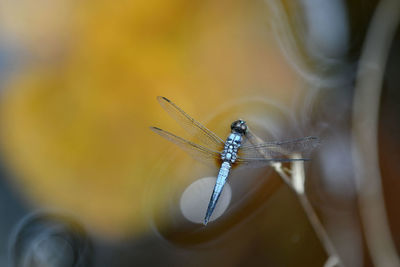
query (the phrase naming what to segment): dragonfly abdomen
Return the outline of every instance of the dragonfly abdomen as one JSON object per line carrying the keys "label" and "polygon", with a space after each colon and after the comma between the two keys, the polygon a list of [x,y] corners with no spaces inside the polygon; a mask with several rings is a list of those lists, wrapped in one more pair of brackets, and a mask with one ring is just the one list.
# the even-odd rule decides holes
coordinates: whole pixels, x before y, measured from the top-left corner
{"label": "dragonfly abdomen", "polygon": [[235,163],[237,157],[238,149],[240,148],[242,140],[242,134],[236,132],[232,132],[228,137],[225,143],[223,152],[221,154],[221,158],[223,162],[219,171],[216,183],[213,190],[206,214],[204,222],[205,226],[207,224],[211,215],[222,192],[224,186],[228,177],[231,168],[231,164]]}
{"label": "dragonfly abdomen", "polygon": [[204,221],[205,226],[207,224],[215,208],[217,202],[222,192],[224,186],[228,177],[231,167],[230,163],[226,161],[225,160],[222,164],[218,174],[216,182],[213,190],[207,210]]}

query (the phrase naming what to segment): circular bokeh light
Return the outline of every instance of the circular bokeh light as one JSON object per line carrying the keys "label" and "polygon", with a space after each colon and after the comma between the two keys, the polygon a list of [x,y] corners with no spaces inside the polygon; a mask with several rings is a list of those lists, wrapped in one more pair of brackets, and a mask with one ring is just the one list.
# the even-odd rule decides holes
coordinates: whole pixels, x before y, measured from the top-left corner
{"label": "circular bokeh light", "polygon": [[[211,194],[216,181],[216,177],[204,177],[195,181],[186,188],[182,195],[180,199],[180,209],[184,217],[188,220],[194,223],[203,223],[205,214],[207,209]],[[210,221],[216,220],[218,218],[223,214],[229,205],[231,200],[232,192],[230,185],[226,183],[213,213],[210,219]]]}

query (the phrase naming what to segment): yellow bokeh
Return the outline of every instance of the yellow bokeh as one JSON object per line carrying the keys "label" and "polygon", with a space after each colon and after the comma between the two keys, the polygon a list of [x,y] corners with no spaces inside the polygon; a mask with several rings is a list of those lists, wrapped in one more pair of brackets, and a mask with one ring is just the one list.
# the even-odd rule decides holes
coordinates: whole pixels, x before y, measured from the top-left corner
{"label": "yellow bokeh", "polygon": [[[25,65],[9,80],[1,98],[1,142],[3,154],[21,192],[36,205],[54,207],[72,212],[98,233],[105,236],[118,237],[141,233],[149,228],[143,201],[151,196],[153,205],[161,209],[167,200],[162,191],[171,178],[165,172],[165,179],[154,179],[151,174],[155,164],[160,164],[159,154],[171,145],[149,131],[148,126],[157,125],[171,129],[177,128],[158,105],[155,96],[160,95],[168,96],[201,121],[212,114],[212,110],[224,101],[232,101],[249,96],[289,101],[299,86],[298,79],[286,62],[276,45],[268,26],[268,10],[263,4],[240,1],[218,3],[175,0],[169,1],[100,1],[72,2],[62,1],[43,12],[42,5],[33,7],[29,14],[23,12],[22,17],[30,20],[15,28],[9,26],[21,11],[17,7],[8,9],[15,17],[9,14],[2,25],[9,32],[17,32],[22,36],[20,40],[30,56]],[[146,189],[153,181],[157,181],[149,197]],[[60,19],[53,14],[61,10],[63,15]],[[41,16],[34,16],[36,8]]]}

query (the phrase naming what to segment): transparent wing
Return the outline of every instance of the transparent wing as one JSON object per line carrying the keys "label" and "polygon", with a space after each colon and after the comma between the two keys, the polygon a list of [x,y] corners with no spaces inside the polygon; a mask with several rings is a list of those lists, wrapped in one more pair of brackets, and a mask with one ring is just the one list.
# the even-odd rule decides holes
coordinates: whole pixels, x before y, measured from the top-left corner
{"label": "transparent wing", "polygon": [[168,99],[164,97],[158,96],[157,99],[162,107],[166,110],[168,114],[172,117],[193,137],[199,139],[200,142],[211,149],[217,151],[222,149],[224,144],[223,140],[222,140],[215,134],[209,130],[204,126],[192,118],[181,109]]}
{"label": "transparent wing", "polygon": [[238,167],[241,168],[259,168],[267,166],[275,162],[280,162],[285,163],[283,162],[303,161],[308,161],[311,159],[305,158],[276,158],[272,159],[262,158],[244,158],[238,157],[236,161]]}
{"label": "transparent wing", "polygon": [[[276,142],[269,142],[253,145],[245,145],[240,148],[240,157],[245,160],[258,160],[267,159],[277,161],[277,159],[291,158],[295,155],[301,155],[301,157],[307,157],[314,148],[320,144],[320,140],[316,137],[311,136],[303,138],[292,140]],[[303,158],[298,160],[304,160]]]}
{"label": "transparent wing", "polygon": [[213,151],[200,145],[191,142],[177,136],[173,134],[156,127],[150,127],[151,130],[166,139],[172,142],[177,145],[195,159],[203,162],[209,165],[211,164],[214,166],[221,157],[220,153],[216,151]]}

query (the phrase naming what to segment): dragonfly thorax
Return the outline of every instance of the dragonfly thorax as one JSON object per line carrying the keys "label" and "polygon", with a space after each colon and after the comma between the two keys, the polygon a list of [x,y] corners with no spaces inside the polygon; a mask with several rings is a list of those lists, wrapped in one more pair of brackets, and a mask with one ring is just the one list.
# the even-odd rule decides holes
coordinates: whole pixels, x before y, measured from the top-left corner
{"label": "dragonfly thorax", "polygon": [[242,134],[236,132],[232,132],[228,137],[225,143],[223,152],[221,154],[221,158],[224,162],[228,162],[232,164],[236,161],[237,157],[238,149],[240,148],[242,140]]}

